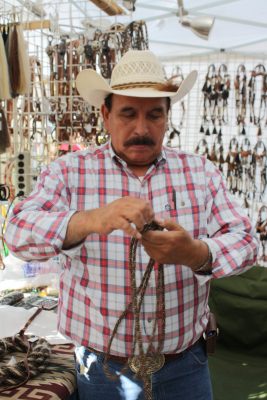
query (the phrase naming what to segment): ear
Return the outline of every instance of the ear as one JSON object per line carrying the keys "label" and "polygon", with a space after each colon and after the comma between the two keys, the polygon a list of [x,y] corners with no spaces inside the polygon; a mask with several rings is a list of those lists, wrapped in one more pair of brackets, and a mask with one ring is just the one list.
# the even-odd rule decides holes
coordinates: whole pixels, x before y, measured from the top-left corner
{"label": "ear", "polygon": [[106,104],[102,104],[101,108],[101,112],[103,120],[104,126],[107,130],[108,129],[107,124],[108,126],[109,111],[105,105]]}

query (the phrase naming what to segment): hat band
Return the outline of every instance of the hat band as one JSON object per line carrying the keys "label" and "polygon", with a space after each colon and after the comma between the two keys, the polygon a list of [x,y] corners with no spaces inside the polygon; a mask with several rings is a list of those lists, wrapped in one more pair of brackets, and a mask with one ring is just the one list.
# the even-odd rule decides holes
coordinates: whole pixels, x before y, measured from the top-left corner
{"label": "hat band", "polygon": [[121,90],[133,88],[140,88],[144,87],[145,88],[154,87],[160,84],[157,82],[138,82],[134,83],[124,84],[114,85],[110,87],[114,90]]}

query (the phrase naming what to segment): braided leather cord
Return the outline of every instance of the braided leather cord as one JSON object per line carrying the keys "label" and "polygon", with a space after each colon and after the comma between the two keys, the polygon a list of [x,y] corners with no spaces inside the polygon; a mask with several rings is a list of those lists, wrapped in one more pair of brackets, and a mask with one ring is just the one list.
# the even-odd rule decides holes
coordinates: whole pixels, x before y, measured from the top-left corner
{"label": "braided leather cord", "polygon": [[[165,336],[165,301],[164,278],[164,271],[162,263],[158,265],[158,275],[156,291],[157,300],[156,307],[156,316],[153,322],[152,334],[149,338],[149,344],[146,352],[144,351],[143,340],[141,332],[140,316],[140,312],[144,299],[145,292],[155,263],[154,259],[150,259],[142,279],[139,287],[136,286],[136,251],[138,240],[132,237],[130,245],[129,259],[130,263],[131,282],[132,296],[131,301],[120,316],[115,326],[109,341],[107,352],[105,355],[103,367],[106,374],[110,379],[115,380],[119,377],[111,373],[108,367],[107,362],[110,356],[110,351],[113,340],[118,330],[120,323],[130,310],[134,313],[134,338],[132,350],[132,355],[129,359],[129,364],[131,367],[131,361],[134,357],[138,362],[138,367],[135,371],[136,377],[142,380],[144,385],[144,392],[146,400],[152,400],[151,373],[151,363],[153,359],[162,356],[164,361],[164,356],[160,354],[162,350]],[[146,225],[141,233],[145,233],[149,230],[162,230],[164,229],[154,221]],[[157,349],[154,349],[153,342],[156,335],[157,325],[158,327],[158,344]],[[127,363],[121,370],[121,374],[129,368]],[[138,356],[135,356],[135,351],[138,346]]]}

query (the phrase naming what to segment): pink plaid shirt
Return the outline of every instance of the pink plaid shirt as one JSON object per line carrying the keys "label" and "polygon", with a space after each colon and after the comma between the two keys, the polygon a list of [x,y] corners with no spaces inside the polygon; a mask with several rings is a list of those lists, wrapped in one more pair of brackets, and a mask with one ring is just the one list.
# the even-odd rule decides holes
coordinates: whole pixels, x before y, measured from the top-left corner
{"label": "pink plaid shirt", "polygon": [[[180,352],[196,341],[205,329],[209,312],[208,301],[210,279],[240,273],[255,262],[258,244],[249,221],[242,209],[227,191],[221,174],[212,163],[203,157],[165,148],[156,162],[150,168],[141,182],[115,154],[109,143],[92,152],[84,150],[61,157],[44,169],[35,188],[29,197],[16,205],[9,220],[5,236],[10,251],[24,260],[44,260],[59,254],[63,268],[60,279],[59,330],[72,339],[74,343],[94,348],[106,352],[109,339],[116,322],[131,299],[129,268],[129,250],[130,238],[119,229],[108,235],[90,234],[83,243],[69,250],[61,250],[70,218],[78,210],[95,209],[124,196],[130,196],[144,199],[150,202],[157,216],[161,218],[172,218],[185,228],[195,238],[201,238],[209,245],[213,258],[213,272],[211,278],[200,276],[184,265],[164,265],[165,283],[166,332],[163,352],[168,353]],[[133,337],[133,316],[130,311],[120,325],[112,345],[111,354],[123,356],[131,354]],[[146,293],[141,315],[144,339],[147,343],[152,330],[156,307],[155,284],[155,273],[153,272]],[[141,280],[149,258],[140,244],[136,253],[137,283]],[[173,190],[176,194],[176,208],[174,204]]]}

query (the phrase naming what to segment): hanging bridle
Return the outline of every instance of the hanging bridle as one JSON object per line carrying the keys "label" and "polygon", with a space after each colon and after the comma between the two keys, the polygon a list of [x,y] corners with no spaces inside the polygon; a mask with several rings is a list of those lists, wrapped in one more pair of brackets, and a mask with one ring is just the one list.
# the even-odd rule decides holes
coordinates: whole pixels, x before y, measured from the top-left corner
{"label": "hanging bridle", "polygon": [[234,83],[235,91],[235,101],[236,115],[236,119],[238,127],[240,133],[244,135],[246,134],[245,128],[246,122],[245,122],[247,106],[247,80],[246,69],[244,65],[245,64],[240,64],[237,69],[236,75]]}
{"label": "hanging bridle", "polygon": [[[251,73],[251,76],[248,84],[249,90],[249,96],[250,118],[250,122],[258,127],[258,137],[262,134],[261,124],[264,119],[266,115],[267,99],[266,100],[267,92],[267,76],[265,66],[261,64],[258,64]],[[260,88],[260,98],[257,100],[256,96],[259,91],[259,82],[261,79]]]}

